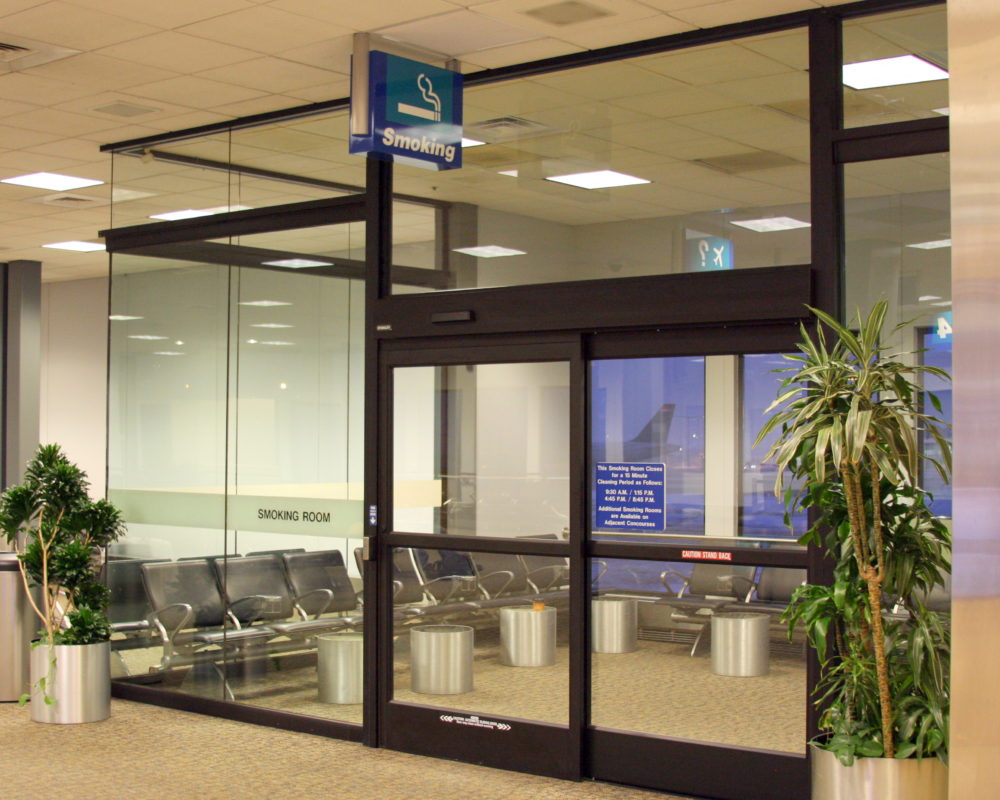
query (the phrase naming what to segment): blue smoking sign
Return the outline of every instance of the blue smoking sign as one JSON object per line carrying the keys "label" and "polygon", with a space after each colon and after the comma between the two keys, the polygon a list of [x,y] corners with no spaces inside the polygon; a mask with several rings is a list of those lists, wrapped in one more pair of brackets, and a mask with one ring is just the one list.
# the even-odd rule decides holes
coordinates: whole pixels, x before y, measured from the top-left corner
{"label": "blue smoking sign", "polygon": [[596,503],[595,524],[597,528],[639,532],[665,531],[665,465],[646,463],[616,463],[600,462],[595,465],[594,483],[596,491]]}

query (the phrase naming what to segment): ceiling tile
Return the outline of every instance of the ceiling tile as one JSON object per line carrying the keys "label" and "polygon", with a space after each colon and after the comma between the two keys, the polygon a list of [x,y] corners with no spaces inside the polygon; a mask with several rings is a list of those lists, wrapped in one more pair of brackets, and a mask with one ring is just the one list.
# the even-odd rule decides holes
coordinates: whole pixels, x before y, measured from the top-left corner
{"label": "ceiling tile", "polygon": [[24,100],[30,98],[32,103],[39,105],[50,105],[93,94],[93,88],[63,82],[41,77],[28,73],[9,73],[0,77],[0,99]]}
{"label": "ceiling tile", "polygon": [[582,0],[586,5],[603,14],[588,20],[567,24],[555,24],[525,13],[530,11],[555,4],[557,0],[493,0],[476,7],[474,12],[489,16],[507,23],[531,30],[546,36],[572,41],[576,35],[596,32],[638,20],[650,18],[657,15],[657,11],[642,3],[631,0]]}
{"label": "ceiling tile", "polygon": [[0,30],[9,31],[47,43],[82,50],[91,50],[156,32],[157,28],[96,10],[84,8],[56,0],[21,12],[0,17]]}
{"label": "ceiling tile", "polygon": [[30,74],[76,84],[82,84],[92,89],[109,90],[123,89],[129,86],[157,81],[177,76],[177,72],[158,68],[93,53],[82,53],[78,55],[32,68]]}
{"label": "ceiling tile", "polygon": [[565,30],[559,37],[590,49],[627,43],[633,41],[677,34],[694,29],[694,25],[668,16],[662,15],[615,25],[611,25],[587,31]]}
{"label": "ceiling tile", "polygon": [[680,10],[671,10],[671,15],[678,19],[699,27],[705,28],[763,18],[818,7],[815,3],[804,0],[726,0],[724,2],[702,5]]}
{"label": "ceiling tile", "polygon": [[468,55],[463,61],[463,72],[468,66],[484,69],[489,69],[581,52],[583,48],[560,40],[546,38],[528,42],[492,48]]}
{"label": "ceiling tile", "polygon": [[789,71],[789,67],[732,42],[718,45],[684,49],[659,56],[642,59],[640,63],[644,69],[668,76],[693,86],[707,86],[724,81],[785,73]]}
{"label": "ceiling tile", "polygon": [[413,20],[453,11],[456,6],[444,0],[408,0],[404,3],[397,0],[367,0],[363,3],[353,4],[347,13],[340,3],[322,3],[315,0],[271,0],[269,7],[349,28],[356,31],[369,31]]}
{"label": "ceiling tile", "polygon": [[315,102],[320,102],[348,97],[350,92],[350,81],[346,78],[341,78],[321,85],[287,91],[288,95],[300,101]]}
{"label": "ceiling tile", "polygon": [[323,40],[333,39],[351,32],[350,28],[313,20],[304,22],[302,17],[269,7],[257,6],[183,27],[181,32],[223,43],[247,48],[266,53],[274,53]]}
{"label": "ceiling tile", "polygon": [[343,77],[338,73],[270,56],[204,71],[198,73],[199,77],[222,81],[232,84],[278,94],[289,90],[314,86]]}
{"label": "ceiling tile", "polygon": [[56,134],[61,138],[68,136],[79,136],[97,131],[113,129],[120,126],[120,120],[114,121],[107,119],[102,120],[92,117],[54,109],[38,109],[5,118],[5,123],[25,130]]}
{"label": "ceiling tile", "polygon": [[167,29],[222,15],[226,13],[250,7],[250,3],[245,0],[213,0],[207,3],[203,0],[169,0],[169,2],[136,2],[136,0],[66,0],[71,4],[112,14]]}
{"label": "ceiling tile", "polygon": [[458,10],[434,17],[400,25],[383,28],[377,31],[381,35],[444,55],[454,56],[539,39],[542,35],[523,26],[517,26],[466,10]]}
{"label": "ceiling tile", "polygon": [[194,76],[184,76],[131,88],[136,96],[200,108],[214,108],[218,105],[246,100],[261,95],[259,91]]}
{"label": "ceiling tile", "polygon": [[173,71],[194,72],[249,60],[259,55],[254,51],[230,46],[174,31],[169,31],[146,36],[101,50],[101,54],[138,63],[150,65]]}
{"label": "ceiling tile", "polygon": [[30,146],[40,141],[49,141],[64,138],[63,136],[55,135],[40,134],[35,131],[26,130],[21,128],[5,125],[0,125],[0,145],[6,148],[14,150]]}
{"label": "ceiling tile", "polygon": [[350,72],[350,61],[353,50],[353,35],[345,35],[336,38],[278,52],[275,55],[286,60],[306,64],[323,69],[333,70],[347,76]]}

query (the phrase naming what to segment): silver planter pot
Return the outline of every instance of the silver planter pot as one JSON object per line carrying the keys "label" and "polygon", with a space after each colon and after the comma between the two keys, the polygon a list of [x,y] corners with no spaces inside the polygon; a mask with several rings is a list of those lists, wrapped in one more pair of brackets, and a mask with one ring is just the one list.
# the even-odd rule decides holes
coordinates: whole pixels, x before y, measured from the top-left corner
{"label": "silver planter pot", "polygon": [[948,800],[948,767],[937,758],[912,759],[859,758],[849,767],[843,766],[832,752],[811,745],[812,800]]}
{"label": "silver planter pot", "polygon": [[[93,722],[104,720],[110,715],[110,642],[85,645],[40,645],[32,649],[30,658],[31,688],[31,718],[38,722],[65,724]],[[44,678],[44,693],[39,687],[39,678]],[[51,697],[51,703],[45,703],[45,696]]]}

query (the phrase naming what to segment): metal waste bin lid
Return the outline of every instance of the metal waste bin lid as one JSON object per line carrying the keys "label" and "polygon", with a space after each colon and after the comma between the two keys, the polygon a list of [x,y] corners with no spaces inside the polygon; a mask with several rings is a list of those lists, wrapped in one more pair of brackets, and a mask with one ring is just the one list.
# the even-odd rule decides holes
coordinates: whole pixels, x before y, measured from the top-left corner
{"label": "metal waste bin lid", "polygon": [[19,565],[17,554],[12,552],[0,552],[0,572],[5,571],[18,571]]}

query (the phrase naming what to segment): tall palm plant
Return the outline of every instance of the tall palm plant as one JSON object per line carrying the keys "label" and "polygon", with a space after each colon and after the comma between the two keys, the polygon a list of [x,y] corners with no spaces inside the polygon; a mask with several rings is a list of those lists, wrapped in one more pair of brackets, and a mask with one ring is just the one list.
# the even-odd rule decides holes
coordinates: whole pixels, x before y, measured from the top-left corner
{"label": "tall palm plant", "polygon": [[[856,756],[947,756],[949,628],[945,617],[927,608],[923,599],[950,573],[950,533],[928,508],[928,493],[920,487],[921,461],[929,462],[947,481],[951,467],[950,446],[944,434],[944,423],[922,406],[924,396],[939,413],[940,402],[917,383],[922,375],[950,376],[939,368],[908,362],[882,345],[887,304],[879,301],[864,320],[858,312],[854,331],[818,309],[810,309],[818,319],[814,336],[802,325],[799,354],[785,356],[791,363],[758,441],[779,431],[767,457],[779,467],[775,493],[785,499],[786,508],[813,508],[815,523],[799,541],[823,546],[835,564],[832,586],[800,586],[785,616],[790,629],[803,624],[822,664],[818,703],[823,707],[819,725],[830,734],[825,744],[848,766]],[[931,436],[939,444],[939,461],[921,453],[920,433]],[[903,603],[906,615],[886,614],[886,597]]]}

